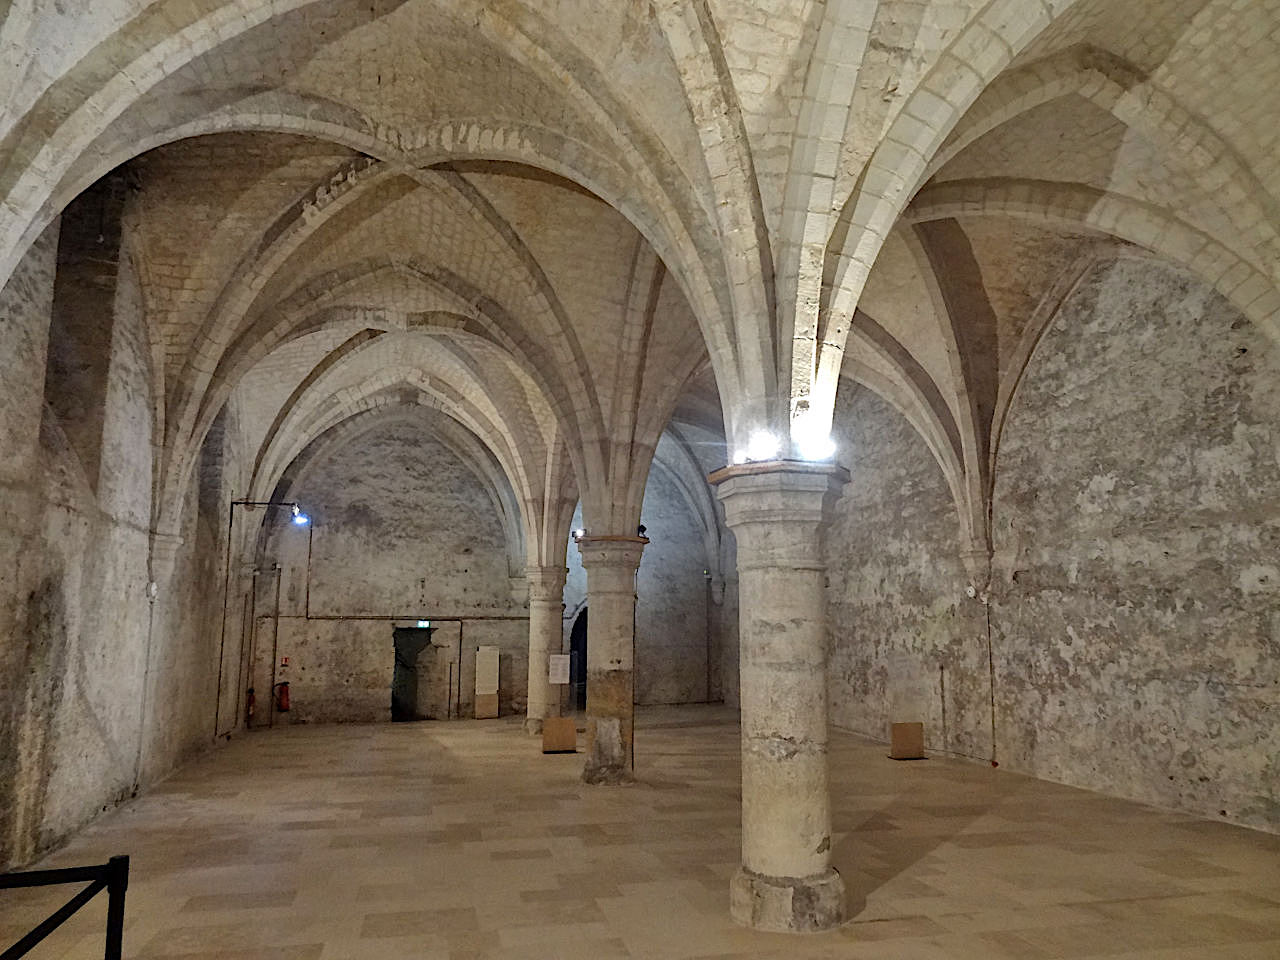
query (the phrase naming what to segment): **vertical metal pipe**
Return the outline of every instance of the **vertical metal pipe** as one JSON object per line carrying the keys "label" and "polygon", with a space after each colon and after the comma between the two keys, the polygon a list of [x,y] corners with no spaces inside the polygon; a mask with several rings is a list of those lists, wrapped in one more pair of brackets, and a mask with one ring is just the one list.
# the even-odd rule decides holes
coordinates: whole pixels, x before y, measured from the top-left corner
{"label": "vertical metal pipe", "polygon": [[[247,698],[247,690],[253,688],[253,673],[255,668],[257,644],[256,615],[257,581],[260,570],[255,566],[252,573],[251,584],[248,598],[247,642],[242,640],[242,652],[247,644],[247,652],[242,655],[241,672]],[[240,715],[248,730],[247,702],[242,705]]]}
{"label": "vertical metal pipe", "polygon": [[125,856],[110,857],[108,864],[108,903],[105,950],[104,956],[105,960],[121,960],[124,922],[125,897],[128,884],[129,870],[129,858]]}
{"label": "vertical metal pipe", "polygon": [[308,546],[304,587],[304,618],[310,620],[310,588],[312,561],[312,552],[314,529],[314,523],[308,526]]}
{"label": "vertical metal pipe", "polygon": [[229,600],[229,579],[231,552],[231,543],[234,514],[234,509],[237,504],[234,500],[229,503],[224,574],[224,600],[222,608],[217,685],[215,699],[215,710],[212,739],[217,740],[220,718],[220,705],[222,686],[223,660],[225,649],[226,622]]}
{"label": "vertical metal pipe", "polygon": [[282,575],[282,567],[278,563],[273,565],[273,571],[276,576],[275,595],[273,619],[272,661],[271,670],[271,687],[269,693],[270,702],[269,713],[269,728],[274,726],[274,719],[276,699],[275,695],[278,658],[278,635],[280,599]]}
{"label": "vertical metal pipe", "polygon": [[457,715],[461,720],[461,686],[462,672],[461,668],[463,633],[463,621],[459,620],[457,667],[456,675],[457,679]]}
{"label": "vertical metal pipe", "polygon": [[705,685],[705,702],[710,703],[712,699],[712,664],[713,642],[713,611],[711,581],[710,575],[704,574],[704,594],[705,614],[704,618],[705,636],[705,666],[706,670]]}
{"label": "vertical metal pipe", "polygon": [[135,773],[132,791],[136,794],[140,787],[143,762],[147,715],[149,704],[149,689],[154,627],[154,613],[156,597],[151,595],[151,582],[148,586],[148,598],[149,612],[142,687],[137,751],[135,759]]}
{"label": "vertical metal pipe", "polygon": [[230,729],[226,732],[231,733],[244,715],[243,701],[245,685],[246,625],[249,613],[253,581],[251,578],[251,590],[243,597],[239,636],[239,654],[237,668],[236,704]]}

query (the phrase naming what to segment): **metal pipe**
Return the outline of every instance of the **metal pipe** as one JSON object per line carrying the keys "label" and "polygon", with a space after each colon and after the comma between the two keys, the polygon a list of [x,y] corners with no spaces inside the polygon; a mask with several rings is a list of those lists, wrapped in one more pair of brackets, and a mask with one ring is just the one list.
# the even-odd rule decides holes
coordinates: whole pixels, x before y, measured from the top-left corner
{"label": "metal pipe", "polygon": [[125,899],[129,876],[129,858],[125,856],[114,856],[108,860],[108,904],[106,928],[105,960],[121,960],[123,939]]}
{"label": "metal pipe", "polygon": [[237,502],[233,500],[229,503],[224,570],[224,598],[222,609],[217,683],[215,699],[215,710],[212,739],[217,741],[220,722],[220,706],[222,687],[223,661],[225,650],[226,622],[229,602],[229,579],[234,511]]}
{"label": "metal pipe", "polygon": [[275,563],[272,568],[276,576],[275,595],[275,605],[273,619],[273,631],[271,677],[271,686],[269,692],[269,728],[273,728],[276,698],[275,694],[278,657],[279,602],[280,598],[282,575],[281,564]]}
{"label": "metal pipe", "polygon": [[236,726],[244,715],[243,701],[245,685],[245,660],[246,647],[245,637],[254,582],[251,578],[251,589],[243,598],[242,607],[237,678],[236,697],[236,705],[233,722],[228,734],[235,730]]}
{"label": "metal pipe", "polygon": [[149,611],[142,686],[138,740],[135,762],[135,774],[132,793],[136,794],[140,787],[146,732],[146,724],[149,701],[149,687],[153,640],[155,602],[157,598],[151,592],[153,581],[148,584],[148,597]]}
{"label": "metal pipe", "polygon": [[[297,501],[262,501],[242,499],[229,501],[226,552],[224,571],[224,599],[222,612],[217,683],[215,701],[215,712],[213,730],[213,741],[217,740],[219,736],[221,697],[223,682],[227,614],[229,605],[229,578],[234,518],[234,509],[238,506],[282,506],[292,508],[298,507]],[[277,623],[278,621],[278,603],[277,605]]]}
{"label": "metal pipe", "polygon": [[706,669],[705,692],[705,702],[710,703],[712,699],[712,663],[713,641],[713,608],[711,592],[712,586],[709,574],[704,574],[704,591],[705,615],[704,619],[705,631],[705,655]]}
{"label": "metal pipe", "polygon": [[462,670],[461,671],[462,649],[463,621],[459,620],[457,664],[456,678],[457,686],[457,714],[459,719],[461,719],[461,686]]}
{"label": "metal pipe", "polygon": [[[257,645],[256,618],[257,581],[260,571],[256,566],[252,572],[251,585],[248,598],[248,611],[247,626],[244,632],[248,635],[247,654],[245,652],[245,644],[242,638],[242,654],[241,673],[245,690],[253,689],[253,673],[255,666]],[[248,729],[247,703],[242,705],[240,715]]]}
{"label": "metal pipe", "polygon": [[304,589],[304,614],[306,619],[311,619],[310,606],[310,590],[314,525],[308,526],[308,545]]}

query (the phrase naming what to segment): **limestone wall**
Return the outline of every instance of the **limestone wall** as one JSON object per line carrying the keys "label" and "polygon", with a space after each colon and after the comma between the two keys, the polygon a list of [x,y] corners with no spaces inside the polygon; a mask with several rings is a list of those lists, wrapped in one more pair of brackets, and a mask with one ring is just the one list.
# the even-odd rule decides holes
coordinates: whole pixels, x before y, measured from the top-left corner
{"label": "limestone wall", "polygon": [[[636,625],[635,699],[638,704],[685,703],[723,700],[721,607],[714,603],[706,576],[707,562],[705,546],[693,513],[668,476],[656,466],[650,471],[641,514],[649,539],[639,568]],[[586,575],[576,546],[570,542],[567,559],[569,571],[565,592],[564,650],[569,651],[569,635],[577,613],[586,599]],[[581,508],[574,514],[573,529],[582,526]]]}
{"label": "limestone wall", "polygon": [[1096,267],[1067,301],[1031,361],[1004,430],[995,476],[995,550],[988,669],[986,610],[963,594],[968,581],[957,559],[957,522],[940,469],[903,419],[883,402],[846,383],[838,420],[842,451],[854,475],[829,538],[833,719],[841,726],[882,737],[890,719],[924,719],[930,748],[991,757],[991,671],[995,689],[994,753],[1004,768],[1209,816],[1272,829],[1280,829],[1280,680],[1280,455],[1280,357],[1272,344],[1220,298],[1182,272],[1137,259]]}
{"label": "limestone wall", "polygon": [[1017,770],[1208,815],[1280,830],[1280,436],[1280,351],[1229,306],[1185,273],[1140,262],[1124,261],[1095,270],[1067,303],[1033,359],[1005,431],[996,475],[993,634],[999,659],[997,700],[1002,754]]}
{"label": "limestone wall", "polygon": [[[475,646],[493,644],[500,647],[500,708],[503,713],[523,711],[527,680],[528,613],[519,577],[512,578],[505,536],[492,497],[479,476],[418,422],[396,420],[365,432],[347,445],[319,457],[302,472],[289,495],[301,503],[313,520],[310,528],[290,524],[286,510],[274,515],[271,535],[259,561],[252,636],[253,684],[260,708],[255,722],[354,722],[389,720],[395,627],[431,620],[440,663],[454,665],[437,680],[452,687],[451,714],[473,716]],[[266,693],[281,679],[289,681],[292,706],[288,716],[271,718]],[[271,567],[280,563],[279,632],[275,633],[276,576]]]}
{"label": "limestone wall", "polygon": [[847,380],[842,381],[835,435],[841,459],[852,475],[837,506],[835,519],[827,534],[829,631],[831,647],[832,719],[838,726],[875,738],[887,738],[889,722],[924,721],[929,748],[986,757],[989,744],[989,689],[984,613],[981,604],[966,597],[955,507],[939,466],[917,433],[902,416],[874,393]]}
{"label": "limestone wall", "polygon": [[[57,343],[61,363],[102,373],[81,397],[64,393],[57,409],[46,402],[46,346],[54,304],[60,231],[53,227],[28,253],[21,268],[0,296],[3,376],[0,380],[0,418],[5,467],[0,594],[1,709],[0,742],[0,866],[28,862],[113,804],[125,798],[210,742],[216,658],[208,657],[212,566],[192,560],[201,537],[194,507],[172,576],[164,576],[154,608],[149,598],[153,411],[149,343],[136,274],[127,244],[116,249],[106,297],[72,299],[78,336]],[[218,549],[204,536],[209,556]]]}

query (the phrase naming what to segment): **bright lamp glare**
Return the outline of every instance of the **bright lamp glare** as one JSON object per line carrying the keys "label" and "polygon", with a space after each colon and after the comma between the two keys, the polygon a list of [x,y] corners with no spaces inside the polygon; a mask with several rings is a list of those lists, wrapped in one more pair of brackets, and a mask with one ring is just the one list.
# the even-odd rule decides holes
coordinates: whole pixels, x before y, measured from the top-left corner
{"label": "bright lamp glare", "polygon": [[573,536],[575,540],[580,539],[585,536],[585,529],[579,529],[573,530]]}
{"label": "bright lamp glare", "polygon": [[836,445],[829,433],[824,427],[805,419],[794,421],[793,428],[793,437],[797,451],[804,460],[817,461],[830,459],[836,453]]}
{"label": "bright lamp glare", "polygon": [[800,455],[806,460],[818,461],[830,459],[836,453],[836,445],[829,435],[824,437],[798,438],[797,445]]}
{"label": "bright lamp glare", "polygon": [[779,440],[775,435],[767,431],[756,431],[750,438],[746,451],[746,459],[752,461],[766,461],[776,458],[780,449]]}
{"label": "bright lamp glare", "polygon": [[293,517],[293,522],[295,525],[304,526],[310,523],[310,517],[304,513],[298,512]]}

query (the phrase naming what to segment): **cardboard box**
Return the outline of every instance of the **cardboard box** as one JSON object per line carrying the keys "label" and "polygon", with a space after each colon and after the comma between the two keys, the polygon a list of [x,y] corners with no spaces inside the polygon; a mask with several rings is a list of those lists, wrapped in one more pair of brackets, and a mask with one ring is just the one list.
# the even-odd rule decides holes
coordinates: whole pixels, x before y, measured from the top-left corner
{"label": "cardboard box", "polygon": [[476,719],[482,719],[495,718],[499,716],[499,700],[497,692],[490,694],[475,694],[475,710],[474,715]]}
{"label": "cardboard box", "polygon": [[909,723],[891,723],[891,747],[890,758],[897,760],[925,759],[923,725],[922,721]]}
{"label": "cardboard box", "polygon": [[564,753],[577,751],[577,733],[575,720],[570,717],[548,717],[543,719],[542,740],[542,753]]}

